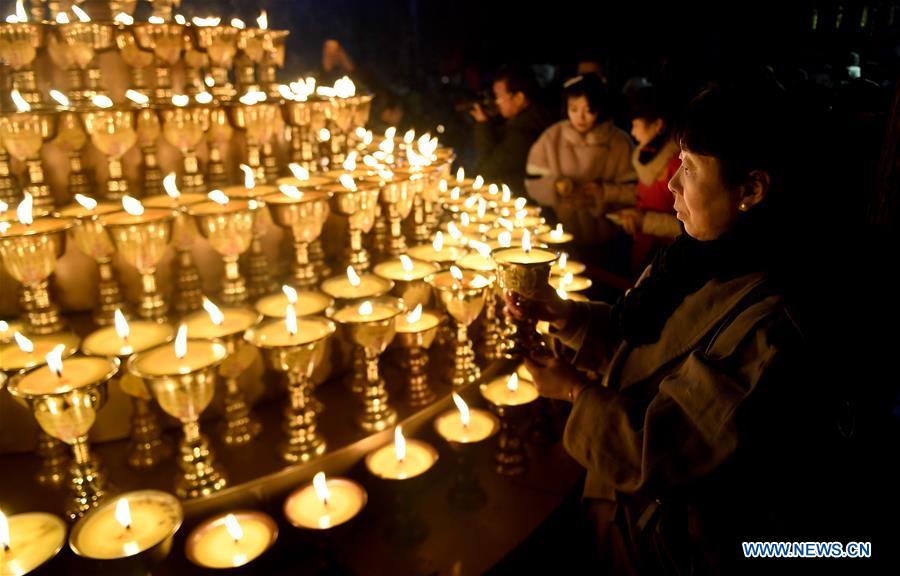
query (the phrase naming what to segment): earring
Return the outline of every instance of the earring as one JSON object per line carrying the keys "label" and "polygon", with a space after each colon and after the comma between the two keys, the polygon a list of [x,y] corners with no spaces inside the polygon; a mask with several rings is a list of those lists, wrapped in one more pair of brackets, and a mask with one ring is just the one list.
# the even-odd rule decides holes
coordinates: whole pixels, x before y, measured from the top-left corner
{"label": "earring", "polygon": [[739,210],[743,212],[744,212],[748,211],[749,207],[746,202],[741,202],[739,206]]}

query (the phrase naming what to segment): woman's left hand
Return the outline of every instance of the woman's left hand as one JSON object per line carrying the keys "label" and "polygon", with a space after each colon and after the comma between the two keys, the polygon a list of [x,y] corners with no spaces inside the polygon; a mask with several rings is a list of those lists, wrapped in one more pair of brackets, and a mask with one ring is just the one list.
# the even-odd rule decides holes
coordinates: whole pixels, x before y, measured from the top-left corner
{"label": "woman's left hand", "polygon": [[547,398],[563,400],[574,402],[585,385],[582,381],[580,374],[570,363],[553,356],[533,355],[525,358],[525,365],[532,376],[535,385],[540,395]]}

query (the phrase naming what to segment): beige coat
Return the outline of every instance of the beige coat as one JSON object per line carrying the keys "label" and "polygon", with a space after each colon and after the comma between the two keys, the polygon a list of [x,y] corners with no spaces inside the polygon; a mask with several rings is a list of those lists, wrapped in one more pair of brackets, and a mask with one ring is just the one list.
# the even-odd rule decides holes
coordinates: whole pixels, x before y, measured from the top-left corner
{"label": "beige coat", "polygon": [[710,281],[694,294],[688,295],[666,323],[658,342],[633,348],[609,340],[610,305],[598,302],[582,303],[574,323],[557,336],[567,347],[577,367],[606,372],[601,385],[586,388],[576,401],[566,427],[565,446],[569,453],[588,470],[584,496],[613,500],[617,492],[631,494],[687,484],[710,473],[740,448],[740,432],[734,415],[758,393],[758,386],[784,351],[780,346],[785,329],[796,337],[796,329],[777,294],[764,295],[766,280],[763,274],[750,274],[726,282]]}
{"label": "beige coat", "polygon": [[[587,244],[605,241],[611,237],[616,228],[602,216],[608,211],[635,204],[636,195],[636,175],[631,162],[632,143],[630,137],[610,121],[599,124],[585,135],[578,133],[567,119],[549,127],[533,145],[528,156],[526,188],[532,199],[543,205],[554,209],[564,227],[574,234],[578,243]],[[557,195],[555,184],[560,178],[568,178],[574,181],[576,192],[572,197],[562,198]],[[578,193],[578,186],[589,182],[601,184],[597,194]]]}

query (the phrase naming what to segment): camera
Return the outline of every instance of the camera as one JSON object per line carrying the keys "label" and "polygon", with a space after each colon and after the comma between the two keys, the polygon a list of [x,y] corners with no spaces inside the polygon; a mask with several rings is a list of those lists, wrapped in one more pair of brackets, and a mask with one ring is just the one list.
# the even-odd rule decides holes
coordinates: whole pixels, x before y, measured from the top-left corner
{"label": "camera", "polygon": [[490,90],[480,90],[474,97],[468,98],[459,102],[454,105],[454,109],[458,112],[467,113],[473,109],[476,104],[479,104],[484,113],[490,118],[498,116],[499,112],[496,105],[493,92]]}

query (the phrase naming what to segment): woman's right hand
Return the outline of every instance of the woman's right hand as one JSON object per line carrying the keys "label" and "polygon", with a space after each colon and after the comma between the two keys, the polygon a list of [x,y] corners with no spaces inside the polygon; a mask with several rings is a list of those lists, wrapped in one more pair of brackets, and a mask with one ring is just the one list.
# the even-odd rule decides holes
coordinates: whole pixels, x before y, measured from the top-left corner
{"label": "woman's right hand", "polygon": [[543,320],[548,322],[558,330],[564,329],[572,314],[574,302],[560,299],[548,286],[548,291],[540,298],[529,298],[513,291],[503,291],[503,297],[506,310],[514,319],[521,320],[526,319]]}

